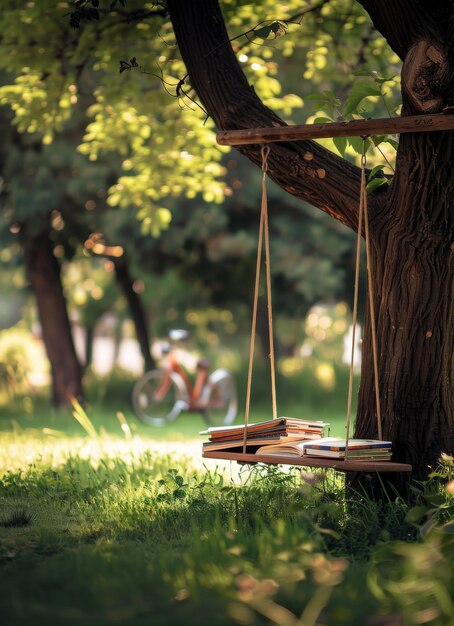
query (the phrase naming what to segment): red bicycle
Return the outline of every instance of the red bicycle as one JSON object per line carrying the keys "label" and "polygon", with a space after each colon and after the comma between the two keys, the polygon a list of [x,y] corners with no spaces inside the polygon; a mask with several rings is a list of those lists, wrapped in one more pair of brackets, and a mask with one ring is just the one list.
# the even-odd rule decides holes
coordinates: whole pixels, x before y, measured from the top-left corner
{"label": "red bicycle", "polygon": [[[210,365],[209,361],[205,359],[198,361],[195,382],[192,384],[171,343],[165,345],[163,352],[167,355],[161,368],[147,371],[135,384],[132,393],[132,403],[136,416],[145,423],[156,426],[175,420],[183,412],[200,412],[207,423],[211,425],[228,425],[233,423],[237,414],[238,403],[235,381],[231,373],[224,369],[217,369],[209,374]],[[179,341],[188,337],[187,331],[181,330],[173,330],[168,334],[171,341]]]}

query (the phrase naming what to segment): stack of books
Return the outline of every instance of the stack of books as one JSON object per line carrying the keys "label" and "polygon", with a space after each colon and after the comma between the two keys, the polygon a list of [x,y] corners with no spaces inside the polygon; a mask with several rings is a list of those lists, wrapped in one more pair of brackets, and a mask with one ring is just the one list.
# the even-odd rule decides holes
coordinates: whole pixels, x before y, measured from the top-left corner
{"label": "stack of books", "polygon": [[305,454],[311,456],[340,459],[357,460],[379,460],[386,461],[390,460],[392,454],[390,441],[383,441],[368,439],[352,439],[348,440],[348,451],[347,448],[347,443],[345,439],[339,439],[332,441],[314,441],[305,446]]}
{"label": "stack of books", "polygon": [[352,461],[359,460],[390,461],[392,452],[391,449],[391,442],[368,439],[348,439],[348,451],[346,440],[332,437],[327,437],[316,440],[305,441],[297,440],[285,442],[279,442],[278,444],[269,446],[261,446],[256,450],[256,454],[278,456],[314,457],[332,459],[347,460]]}
{"label": "stack of books", "polygon": [[[305,441],[319,440],[328,424],[322,421],[315,421],[286,417],[281,417],[257,423],[248,424],[247,428],[246,449],[248,453],[255,453],[258,447],[267,447],[274,444],[285,443],[295,441]],[[245,425],[234,425],[222,427],[211,427],[199,434],[208,436],[208,441],[203,443],[203,451],[209,451],[221,450],[242,451]]]}

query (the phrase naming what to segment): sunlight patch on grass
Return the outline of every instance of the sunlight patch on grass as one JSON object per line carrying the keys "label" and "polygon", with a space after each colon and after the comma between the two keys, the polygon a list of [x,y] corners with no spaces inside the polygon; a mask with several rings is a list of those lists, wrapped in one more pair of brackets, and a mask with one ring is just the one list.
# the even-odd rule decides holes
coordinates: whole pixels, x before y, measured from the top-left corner
{"label": "sunlight patch on grass", "polygon": [[152,441],[137,436],[127,440],[107,435],[100,436],[95,440],[84,437],[77,438],[61,437],[44,438],[31,436],[30,432],[25,432],[21,435],[5,433],[1,434],[0,464],[0,475],[7,471],[16,471],[36,463],[56,468],[62,465],[69,457],[76,456],[82,459],[89,459],[95,467],[103,459],[110,459],[119,457],[133,464],[134,459],[146,452],[162,455],[169,455],[175,458],[175,462],[181,462],[181,457],[189,458],[193,467],[202,467],[201,446],[201,441],[183,442],[170,442]]}

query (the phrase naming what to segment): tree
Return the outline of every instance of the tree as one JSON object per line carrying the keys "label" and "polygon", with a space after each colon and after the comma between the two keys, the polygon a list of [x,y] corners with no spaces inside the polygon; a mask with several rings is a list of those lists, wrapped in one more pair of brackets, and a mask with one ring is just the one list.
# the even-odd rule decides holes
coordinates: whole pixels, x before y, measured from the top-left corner
{"label": "tree", "polygon": [[[3,229],[14,233],[21,250],[30,288],[35,295],[44,344],[51,368],[52,380],[52,401],[55,406],[67,405],[71,397],[82,398],[82,370],[76,356],[61,278],[60,263],[58,255],[62,256],[64,249],[73,249],[74,243],[70,237],[66,239],[58,236],[64,223],[62,215],[68,212],[68,220],[72,219],[71,210],[74,206],[74,190],[68,182],[68,170],[78,166],[69,156],[66,146],[63,142],[55,146],[58,153],[43,149],[41,143],[15,133],[15,140],[9,144],[8,155],[1,169],[6,188],[2,204],[4,216]],[[89,179],[84,182],[89,186]],[[91,170],[87,179],[93,174]]]}
{"label": "tree", "polygon": [[[16,239],[16,256],[22,258],[28,280],[28,285],[35,297],[42,335],[51,370],[52,390],[52,401],[55,406],[66,406],[72,397],[83,398],[82,366],[76,354],[67,307],[68,295],[62,280],[62,266],[73,259],[76,249],[82,247],[92,233],[98,230],[97,225],[104,218],[105,231],[109,236],[109,220],[104,214],[115,210],[105,204],[105,188],[115,179],[116,159],[110,159],[107,165],[100,161],[93,164],[76,150],[85,129],[81,113],[88,104],[82,100],[81,105],[55,134],[54,141],[48,145],[39,134],[27,135],[17,132],[11,124],[10,115],[2,117],[3,139],[0,169],[2,183],[0,236],[3,243],[13,249]],[[115,274],[118,286],[129,306],[146,368],[150,369],[155,364],[150,352],[147,320],[138,295],[132,289],[133,282],[124,257],[114,257]],[[89,365],[91,345],[90,339],[95,323],[86,308],[84,318],[92,323],[87,326],[87,360]]]}
{"label": "tree", "polygon": [[[426,478],[429,466],[436,465],[441,452],[453,453],[454,447],[454,320],[452,235],[454,230],[454,183],[450,170],[454,147],[454,132],[403,135],[399,142],[396,172],[390,188],[370,194],[373,279],[376,293],[374,305],[378,327],[380,384],[384,438],[393,440],[396,459],[413,464],[413,478]],[[283,121],[262,103],[249,84],[233,51],[217,0],[179,1],[169,0],[167,4],[182,57],[186,65],[192,85],[219,129],[251,128],[284,125]],[[453,104],[452,57],[454,10],[451,2],[390,3],[377,0],[360,2],[392,49],[403,62],[402,75],[403,115],[440,112],[446,106]],[[282,188],[321,209],[354,230],[357,224],[359,184],[359,169],[314,142],[270,144],[269,175]],[[370,315],[366,310],[363,365],[355,434],[359,437],[377,437],[371,354]],[[256,164],[260,165],[260,147],[250,145],[238,149]],[[404,475],[393,478],[398,489],[403,490]],[[314,157],[309,162],[303,158],[308,151]]]}
{"label": "tree", "polygon": [[[63,10],[47,0],[40,3],[12,3],[2,14],[1,64],[17,81],[0,91],[0,99],[13,107],[19,129],[34,132],[40,127],[47,141],[63,119],[71,114],[72,101],[93,71],[102,76],[88,112],[90,121],[81,149],[94,161],[101,152],[118,151],[123,157],[124,174],[110,190],[109,203],[126,208],[137,207],[145,229],[156,234],[169,223],[170,213],[163,204],[183,194],[192,199],[199,194],[208,202],[221,202],[229,191],[222,179],[221,152],[213,145],[213,121],[218,129],[249,128],[285,124],[301,98],[281,95],[278,56],[300,53],[301,69],[294,82],[304,94],[316,88],[334,110],[338,100],[346,100],[344,111],[354,112],[359,101],[370,116],[370,96],[378,100],[392,89],[391,76],[374,74],[372,88],[365,86],[365,76],[354,84],[356,68],[363,74],[402,66],[402,114],[436,112],[453,103],[452,70],[453,9],[447,0],[435,4],[402,2],[323,0],[302,6],[298,0],[248,2],[224,0],[221,11],[217,0],[170,1],[147,4],[134,0],[110,5],[86,0],[75,2],[71,20],[84,28],[73,32],[63,25]],[[393,440],[396,458],[413,464],[415,478],[424,478],[442,451],[453,452],[453,315],[452,282],[453,182],[448,171],[453,149],[453,132],[403,135],[399,143],[396,170],[391,182],[369,193],[376,317],[378,321],[380,364],[380,390],[384,416],[384,436]],[[342,159],[318,142],[271,144],[268,174],[282,189],[320,209],[352,230],[356,230],[360,174],[352,159]],[[357,436],[376,436],[369,315],[366,311],[363,370],[356,429]],[[25,70],[23,54],[12,54],[26,40],[38,52]],[[261,165],[260,149],[253,145],[238,149],[254,163]],[[112,80],[113,62],[122,54],[119,81]],[[161,89],[149,89],[150,73],[161,77]],[[283,41],[280,54],[266,43]],[[397,476],[392,480],[403,491],[405,477]],[[346,142],[332,143],[343,154]],[[173,48],[174,35],[184,64]],[[335,72],[335,94],[329,94]],[[162,87],[177,97],[170,99]]]}

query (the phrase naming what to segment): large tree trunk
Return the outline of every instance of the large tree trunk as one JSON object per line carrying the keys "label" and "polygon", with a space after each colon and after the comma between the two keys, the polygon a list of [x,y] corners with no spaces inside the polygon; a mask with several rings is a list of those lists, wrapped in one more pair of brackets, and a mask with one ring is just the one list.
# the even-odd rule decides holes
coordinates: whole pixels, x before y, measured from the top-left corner
{"label": "large tree trunk", "polygon": [[155,362],[150,351],[150,340],[147,321],[140,297],[133,287],[133,281],[129,271],[128,265],[124,257],[114,259],[114,263],[116,279],[127,301],[130,314],[134,324],[136,335],[144,361],[144,365],[145,371],[155,368]]}
{"label": "large tree trunk", "polygon": [[[372,194],[368,199],[371,224],[375,310],[378,326],[383,435],[394,442],[394,460],[412,463],[414,478],[424,479],[443,451],[454,452],[453,343],[453,255],[451,245],[454,229],[453,185],[450,168],[453,158],[453,132],[401,136],[395,179],[389,191]],[[248,83],[232,50],[217,0],[167,0],[180,51],[187,67],[192,85],[219,129],[248,128],[285,125],[279,118],[262,104]],[[408,0],[392,3],[381,0],[367,0],[362,3],[396,52],[406,61],[403,72],[404,114],[440,111],[446,104],[453,104],[452,71],[447,50],[453,55],[454,11],[450,2],[431,3],[424,1],[415,4]],[[360,187],[358,169],[311,141],[271,144],[267,173],[283,189],[322,210],[356,230]],[[356,425],[356,436],[377,437],[369,316],[367,311],[360,396]],[[260,164],[260,145],[238,147],[253,163]],[[404,494],[409,474],[389,477],[396,488]],[[445,36],[436,40],[436,28],[446,30]]]}
{"label": "large tree trunk", "polygon": [[[454,155],[454,132],[446,132],[400,135],[396,172],[389,197],[371,226],[374,244],[375,308],[378,324],[380,395],[383,413],[383,436],[392,440],[397,458],[412,464],[414,479],[426,479],[429,467],[435,467],[442,451],[451,454],[454,450],[454,274],[453,242],[454,228],[454,180],[451,175]],[[388,4],[375,0],[364,0],[363,4],[392,47],[403,60],[402,79],[403,115],[434,113],[453,103],[454,72],[453,41],[454,9],[451,2],[439,2],[436,6],[424,0],[417,7],[408,0],[398,3]],[[369,399],[375,396],[368,373],[372,367],[369,323],[366,331],[356,434],[359,438],[374,433],[375,415]],[[389,476],[389,482],[403,494],[405,486],[405,476]]]}
{"label": "large tree trunk", "polygon": [[[399,167],[388,207],[372,223],[374,283],[379,359],[379,385],[383,424],[383,437],[392,441],[396,459],[413,464],[413,478],[422,479],[427,478],[427,468],[436,465],[441,452],[452,452],[454,448],[453,403],[453,372],[452,368],[454,303],[452,290],[454,271],[451,246],[454,214],[454,180],[450,173],[454,152],[453,133],[402,136],[399,148]],[[377,437],[377,420],[373,401],[375,397],[371,372],[373,368],[369,316],[368,314],[363,347],[362,380],[360,391],[356,437]],[[403,475],[389,477],[399,491],[403,491]]]}
{"label": "large tree trunk", "polygon": [[36,298],[39,318],[42,330],[42,336],[48,358],[51,366],[52,384],[52,401],[55,407],[59,407],[69,405],[71,396],[81,399],[83,395],[82,386],[81,369],[76,355],[60,277],[60,269],[57,261],[53,254],[51,243],[47,231],[38,235],[25,234],[23,240],[25,262],[31,286]]}

